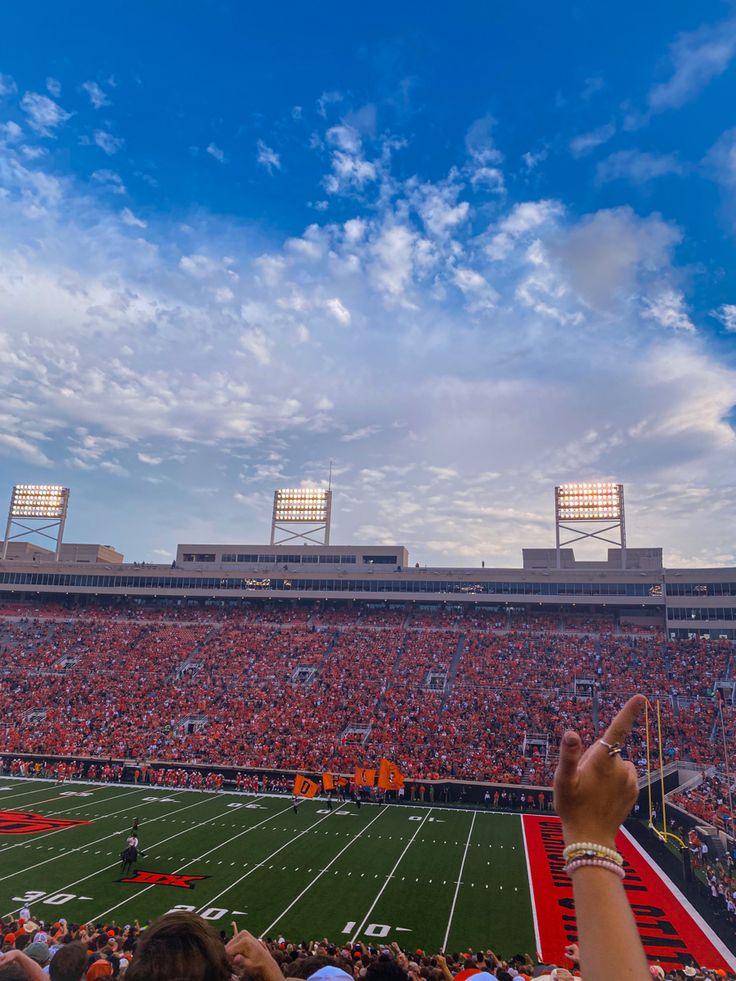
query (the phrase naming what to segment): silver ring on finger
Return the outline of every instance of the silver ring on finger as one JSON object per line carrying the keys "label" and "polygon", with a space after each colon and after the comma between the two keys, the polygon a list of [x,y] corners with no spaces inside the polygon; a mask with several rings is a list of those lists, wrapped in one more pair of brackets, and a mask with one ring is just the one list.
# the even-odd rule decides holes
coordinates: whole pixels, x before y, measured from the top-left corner
{"label": "silver ring on finger", "polygon": [[606,748],[609,757],[620,755],[624,746],[618,742],[610,743],[601,738],[597,741]]}

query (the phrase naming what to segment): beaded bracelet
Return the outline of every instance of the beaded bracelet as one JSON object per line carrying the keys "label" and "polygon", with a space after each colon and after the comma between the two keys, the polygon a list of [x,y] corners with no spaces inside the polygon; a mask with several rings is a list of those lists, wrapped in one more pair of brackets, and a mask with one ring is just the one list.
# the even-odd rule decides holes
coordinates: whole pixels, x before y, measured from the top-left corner
{"label": "beaded bracelet", "polygon": [[616,874],[619,878],[623,880],[626,874],[623,868],[611,860],[603,858],[579,858],[568,862],[564,867],[564,871],[569,875],[581,868],[587,866],[604,868]]}
{"label": "beaded bracelet", "polygon": [[615,850],[594,842],[580,842],[568,845],[563,851],[563,858],[567,861],[580,857],[594,857],[607,859],[620,866],[623,865],[623,857],[619,852]]}

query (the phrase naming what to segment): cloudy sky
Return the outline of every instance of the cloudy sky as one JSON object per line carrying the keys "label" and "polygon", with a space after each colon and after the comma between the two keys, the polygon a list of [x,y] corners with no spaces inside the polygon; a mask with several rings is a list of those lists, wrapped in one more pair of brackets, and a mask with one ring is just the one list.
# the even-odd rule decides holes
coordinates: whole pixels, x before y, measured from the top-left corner
{"label": "cloudy sky", "polygon": [[323,481],[332,458],[336,494],[333,541],[405,543],[423,563],[518,564],[520,546],[552,544],[552,486],[569,479],[615,478],[626,483],[630,545],[663,545],[669,564],[736,563],[736,5],[708,0],[622,0],[611,15],[598,3],[377,2],[359,13],[342,3],[123,2],[62,4],[29,0],[0,11],[0,501],[15,482],[60,482],[73,488],[67,539],[112,542],[131,559],[170,560],[177,541],[266,541],[273,487]]}

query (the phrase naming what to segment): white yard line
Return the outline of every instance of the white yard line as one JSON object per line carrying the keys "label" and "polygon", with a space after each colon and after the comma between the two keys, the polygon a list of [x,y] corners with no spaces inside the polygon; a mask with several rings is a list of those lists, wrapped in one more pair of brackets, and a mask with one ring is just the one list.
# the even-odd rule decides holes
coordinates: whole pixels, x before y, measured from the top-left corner
{"label": "white yard line", "polygon": [[416,830],[405,847],[385,881],[368,911],[350,941],[350,943],[355,943],[357,938],[361,933],[379,901],[383,893],[404,857],[434,809],[430,807],[426,815],[418,825]]}
{"label": "white yard line", "polygon": [[[292,804],[288,807],[271,815],[254,825],[250,826],[237,834],[225,840],[220,842],[212,848],[176,869],[173,874],[177,874],[194,863],[200,861],[205,858],[213,852],[247,834],[292,809]],[[156,885],[154,884],[148,886],[114,906],[96,914],[91,919],[95,921],[126,904],[137,901],[139,897]],[[206,820],[202,825],[208,823]],[[165,842],[171,839],[164,839]],[[206,909],[207,905],[201,908]],[[157,846],[147,846],[149,847],[158,847]]]}
{"label": "white yard line", "polygon": [[[337,812],[330,812],[321,818],[279,847],[251,869],[229,885],[196,911],[200,914],[214,904],[215,901],[238,885],[248,877],[260,868],[267,862],[296,841]],[[196,860],[194,860],[181,868],[185,868]]]}
{"label": "white yard line", "polygon": [[534,929],[535,936],[537,957],[540,963],[543,959],[542,955],[540,933],[537,912],[536,900],[527,844],[525,826],[522,814],[519,818],[520,821],[527,873]]}
{"label": "white yard line", "polygon": [[378,813],[369,823],[362,828],[360,832],[353,837],[317,875],[276,918],[273,922],[266,927],[260,934],[261,939],[290,911],[329,869],[344,853],[349,848],[389,809],[385,808]]}
{"label": "white yard line", "polygon": [[477,814],[475,812],[472,818],[468,835],[463,854],[449,917],[447,927],[442,946],[442,952],[446,950],[456,906],[464,868]]}
{"label": "white yard line", "polygon": [[[115,831],[101,838],[84,844],[46,859],[34,865],[19,869],[5,876],[0,877],[0,881],[4,881],[9,878],[24,874],[29,871],[36,868],[58,860],[67,858],[70,855],[88,849],[93,845],[125,833],[130,830],[126,824],[126,827]],[[166,814],[162,815],[147,822],[148,826],[157,821],[167,818],[171,815],[179,813],[207,802],[205,799],[175,810],[166,812]],[[11,848],[20,846],[8,846]],[[222,817],[223,813],[217,816]],[[149,802],[152,804],[157,802]]]}

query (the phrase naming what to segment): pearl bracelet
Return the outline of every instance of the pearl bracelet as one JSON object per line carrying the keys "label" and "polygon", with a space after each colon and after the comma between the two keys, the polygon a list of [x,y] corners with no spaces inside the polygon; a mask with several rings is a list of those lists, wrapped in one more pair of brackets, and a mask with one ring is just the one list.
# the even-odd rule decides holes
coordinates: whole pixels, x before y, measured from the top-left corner
{"label": "pearl bracelet", "polygon": [[604,868],[616,874],[619,878],[623,880],[626,874],[623,868],[611,860],[603,858],[579,858],[568,862],[564,867],[564,871],[569,875],[579,869],[587,866]]}
{"label": "pearl bracelet", "polygon": [[563,851],[563,858],[567,861],[581,857],[594,857],[606,859],[620,866],[623,866],[623,857],[619,852],[615,850],[594,842],[580,842],[568,845]]}

